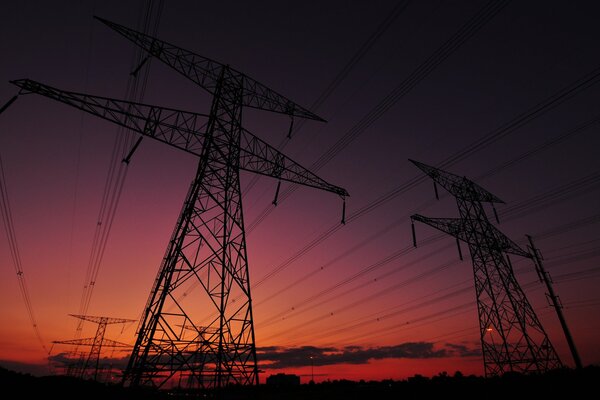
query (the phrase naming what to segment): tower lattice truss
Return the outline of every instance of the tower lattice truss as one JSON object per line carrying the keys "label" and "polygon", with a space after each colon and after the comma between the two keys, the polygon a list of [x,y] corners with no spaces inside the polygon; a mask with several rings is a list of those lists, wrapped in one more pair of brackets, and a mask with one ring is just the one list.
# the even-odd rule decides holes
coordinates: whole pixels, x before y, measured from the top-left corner
{"label": "tower lattice truss", "polygon": [[169,243],[138,328],[138,336],[123,379],[126,385],[153,385],[159,387],[219,388],[234,384],[257,384],[258,376],[250,284],[240,185],[240,170],[246,171],[331,192],[345,198],[347,190],[327,183],[242,127],[242,109],[247,107],[289,115],[291,119],[302,118],[323,121],[320,117],[233,68],[106,20],[101,21],[148,52],[148,57],[155,57],[210,93],[213,99],[209,114],[194,113],[61,90],[27,79],[12,81],[21,88],[20,94],[36,93],[64,103],[199,157],[198,167]]}
{"label": "tower lattice truss", "polygon": [[434,185],[440,185],[456,198],[461,218],[430,218],[417,214],[410,216],[412,220],[422,222],[455,237],[459,241],[467,243],[471,256],[473,268],[485,376],[495,376],[511,371],[523,373],[543,372],[563,366],[542,325],[515,276],[510,260],[506,254],[512,254],[532,259],[531,254],[521,248],[496,228],[488,219],[482,203],[503,203],[503,201],[470,180],[418,162],[410,160],[419,168],[434,180]]}

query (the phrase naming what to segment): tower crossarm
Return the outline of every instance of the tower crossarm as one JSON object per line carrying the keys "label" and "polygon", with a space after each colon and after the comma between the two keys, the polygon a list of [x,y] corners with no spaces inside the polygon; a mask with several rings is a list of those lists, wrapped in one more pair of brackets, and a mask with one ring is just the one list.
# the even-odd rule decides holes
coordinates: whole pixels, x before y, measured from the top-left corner
{"label": "tower crossarm", "polygon": [[10,82],[21,88],[20,94],[26,94],[35,93],[58,101],[139,133],[196,155],[200,154],[209,119],[207,115],[187,112],[166,108],[80,93],[62,90],[28,79],[18,79]]}
{"label": "tower crossarm", "polygon": [[454,196],[467,201],[473,201],[495,203],[505,203],[501,199],[491,193],[469,179],[439,169],[414,160],[408,160],[411,162],[434,180],[434,182],[438,184],[444,188]]}
{"label": "tower crossarm", "polygon": [[458,218],[431,218],[423,216],[419,214],[415,214],[410,217],[414,221],[418,221],[435,228],[473,246],[481,246],[482,243],[487,243],[491,249],[528,258],[532,257],[530,253],[524,250],[500,231],[494,226],[488,222],[479,224],[469,223],[469,220]]}
{"label": "tower crossarm", "polygon": [[486,226],[489,231],[489,234],[494,238],[494,242],[498,247],[499,250],[506,253],[524,257],[527,258],[532,258],[531,254],[522,248],[508,237],[492,224],[488,222]]}
{"label": "tower crossarm", "polygon": [[415,214],[411,216],[411,220],[421,222],[425,224],[435,228],[441,231],[457,238],[460,240],[467,241],[464,228],[461,219],[453,218],[431,218],[423,216],[419,214]]}
{"label": "tower crossarm", "polygon": [[283,154],[276,149],[248,131],[244,130],[241,135],[240,168],[241,169],[259,174],[278,178],[282,180],[315,188],[331,192],[337,194],[343,198],[349,195],[345,189],[331,184],[322,179],[307,169]]}
{"label": "tower crossarm", "polygon": [[113,324],[126,323],[135,322],[135,320],[129,319],[117,318],[103,317],[84,315],[69,314],[70,316],[90,322],[101,324]]}
{"label": "tower crossarm", "polygon": [[[61,90],[29,79],[21,79],[10,82],[21,88],[21,94],[35,93],[56,100],[147,136],[159,141],[200,157],[207,135],[208,115],[194,113],[150,105],[124,101],[103,97]],[[277,178],[282,180],[331,192],[344,197],[349,193],[344,189],[327,182],[289,158],[247,130],[242,130],[240,142],[240,161],[239,168],[246,171]],[[212,153],[210,161],[217,163],[223,162],[217,153]],[[213,137],[214,141],[223,144],[226,139],[222,137]],[[216,123],[226,123],[221,120]]]}
{"label": "tower crossarm", "polygon": [[226,82],[242,86],[242,97],[241,101],[243,106],[284,114],[292,116],[320,121],[324,120],[308,110],[302,107],[280,94],[242,73],[226,65],[153,37],[104,19],[94,17],[144,50],[150,55],[157,58],[187,78],[214,95],[216,91],[222,68],[227,68]]}
{"label": "tower crossarm", "polygon": [[[62,340],[58,340],[51,343],[57,344],[61,344],[83,346],[91,346],[96,345],[95,338],[78,338],[80,339]],[[128,344],[104,338],[102,341],[102,347],[127,348],[131,348],[132,346]]]}

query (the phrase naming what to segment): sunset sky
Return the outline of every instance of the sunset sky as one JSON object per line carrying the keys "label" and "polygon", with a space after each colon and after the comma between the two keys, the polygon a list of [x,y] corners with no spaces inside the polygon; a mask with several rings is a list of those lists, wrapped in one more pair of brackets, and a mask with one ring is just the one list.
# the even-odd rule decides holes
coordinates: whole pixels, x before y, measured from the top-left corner
{"label": "sunset sky", "polygon": [[[422,224],[416,226],[419,248],[412,248],[410,215],[417,213],[432,217],[459,217],[455,201],[444,193],[436,202],[431,180],[408,184],[422,174],[408,158],[436,166],[446,162],[448,171],[469,177],[507,203],[499,205],[500,230],[525,248],[528,233],[542,252],[584,364],[600,364],[600,266],[600,128],[600,77],[595,77],[528,119],[528,114],[580,80],[600,72],[598,2],[511,2],[442,58],[439,51],[485,4],[480,1],[412,1],[398,7],[394,1],[209,2],[165,1],[157,37],[236,68],[309,109],[329,122],[306,121],[282,151],[327,181],[348,189],[347,225],[341,226],[342,200],[330,193],[300,186],[272,207],[277,181],[241,173],[256,339],[262,380],[276,372],[298,373],[306,383],[309,379],[401,379],[415,374],[432,375],[441,371],[483,374],[472,267],[464,244],[465,260],[460,262],[453,237],[444,236],[428,241],[437,231]],[[78,313],[115,140],[120,131],[112,124],[40,96],[22,96],[0,116],[0,151],[16,237],[37,326],[48,355],[36,337],[21,294],[4,226],[0,232],[0,367],[48,375],[48,357],[61,358],[70,347],[50,343],[75,337],[76,320],[68,315]],[[135,29],[143,9],[140,1],[7,1],[0,13],[0,104],[18,93],[8,80],[30,78],[58,88],[124,99],[134,52],[133,45],[91,17],[97,15]],[[198,162],[194,156],[146,139],[132,157],[97,277],[88,315],[139,319]],[[151,63],[143,102],[207,114],[211,98],[207,93],[156,60]],[[516,275],[565,365],[574,366],[565,339],[531,261],[512,257]],[[276,114],[244,109],[246,128],[276,147],[287,135],[290,118]],[[108,327],[107,338],[133,344],[137,323]],[[95,325],[86,323],[82,337],[93,337]],[[102,356],[119,360],[127,354],[108,351]],[[483,138],[494,136],[490,143],[470,148]],[[293,186],[283,183],[282,195]]]}

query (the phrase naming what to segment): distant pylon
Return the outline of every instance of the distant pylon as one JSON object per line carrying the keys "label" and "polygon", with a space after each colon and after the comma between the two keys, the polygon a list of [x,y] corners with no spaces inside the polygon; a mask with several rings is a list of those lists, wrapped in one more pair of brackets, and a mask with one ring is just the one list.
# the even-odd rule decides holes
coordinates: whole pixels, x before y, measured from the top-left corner
{"label": "distant pylon", "polygon": [[[473,266],[485,376],[496,376],[510,371],[524,373],[537,372],[541,373],[563,366],[537,316],[516,279],[509,258],[504,253],[533,258],[531,254],[521,248],[490,223],[481,202],[496,203],[504,203],[500,199],[470,180],[412,160],[410,161],[434,180],[436,195],[438,183],[456,198],[461,218],[428,218],[415,213],[410,219],[422,222],[455,237],[461,259],[460,241],[466,242],[469,248]],[[416,247],[413,224],[413,242]],[[498,217],[494,207],[494,214]]]}
{"label": "distant pylon", "polygon": [[67,344],[79,346],[92,346],[86,357],[84,352],[79,359],[67,367],[67,374],[77,376],[81,378],[92,378],[98,381],[98,376],[100,356],[101,351],[103,347],[124,348],[131,348],[131,345],[104,338],[107,325],[112,324],[117,324],[135,322],[135,320],[128,319],[79,315],[69,314],[70,316],[98,324],[95,336],[92,338],[85,338],[57,341],[52,342],[56,344]]}

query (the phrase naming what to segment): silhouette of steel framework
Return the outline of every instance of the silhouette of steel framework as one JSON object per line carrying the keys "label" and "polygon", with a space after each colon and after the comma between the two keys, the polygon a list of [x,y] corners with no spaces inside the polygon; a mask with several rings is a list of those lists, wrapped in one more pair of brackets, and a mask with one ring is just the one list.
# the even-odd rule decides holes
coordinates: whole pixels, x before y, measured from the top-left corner
{"label": "silhouette of steel framework", "polygon": [[76,376],[82,378],[92,378],[98,381],[98,374],[100,367],[100,354],[103,347],[122,348],[130,348],[131,345],[104,338],[107,325],[112,324],[120,324],[124,323],[135,322],[135,320],[128,319],[69,314],[71,316],[86,321],[98,324],[94,338],[81,338],[77,339],[53,341],[56,344],[63,344],[79,346],[91,346],[90,351],[87,355],[81,352],[81,358],[67,366],[67,375]]}
{"label": "silhouette of steel framework", "polygon": [[[509,371],[524,373],[535,372],[543,372],[563,366],[537,316],[516,279],[508,255],[505,257],[503,253],[512,254],[528,258],[534,257],[508,238],[489,222],[482,203],[504,203],[500,199],[465,177],[461,177],[416,161],[409,160],[433,179],[437,198],[437,183],[456,198],[461,218],[430,218],[417,214],[411,216],[411,221],[422,222],[455,237],[461,259],[460,241],[467,242],[470,251],[473,267],[485,376],[500,375]],[[413,242],[416,248],[416,240],[413,222]]]}
{"label": "silhouette of steel framework", "polygon": [[192,388],[219,388],[234,384],[258,384],[258,376],[251,297],[239,175],[240,170],[277,178],[280,182],[287,181],[335,193],[345,199],[347,190],[327,183],[242,127],[242,108],[248,107],[285,114],[295,117],[324,121],[316,115],[233,68],[108,21],[101,20],[159,59],[211,93],[213,97],[210,114],[201,114],[65,91],[26,79],[11,81],[21,88],[20,94],[35,93],[54,99],[200,157],[199,164],[168,246],[139,325],[137,339],[124,376],[124,384],[133,386],[150,384],[159,387],[175,386],[184,378]]}

